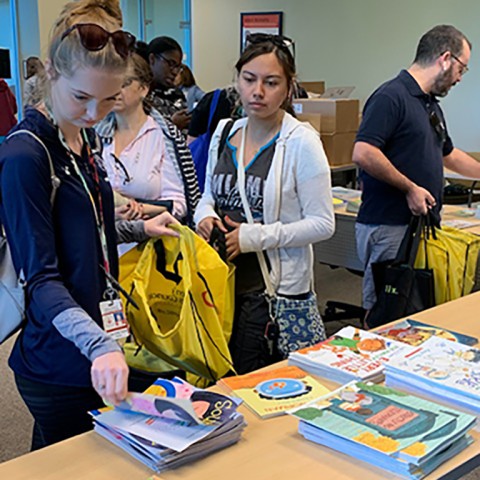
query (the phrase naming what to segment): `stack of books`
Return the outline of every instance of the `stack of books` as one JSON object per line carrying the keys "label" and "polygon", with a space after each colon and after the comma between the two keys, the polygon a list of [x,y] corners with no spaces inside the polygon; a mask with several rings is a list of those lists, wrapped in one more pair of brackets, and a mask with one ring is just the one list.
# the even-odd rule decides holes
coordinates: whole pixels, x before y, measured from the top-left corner
{"label": "stack of books", "polygon": [[411,319],[406,319],[375,329],[376,334],[414,346],[419,346],[433,336],[468,345],[477,345],[478,339],[474,337],[450,330],[435,326]]}
{"label": "stack of books", "polygon": [[265,371],[250,373],[234,377],[227,377],[219,381],[218,385],[224,388],[229,393],[241,398],[250,409],[262,419],[280,415],[291,409],[298,407],[330,392],[330,390],[305,372],[294,366],[286,366]]}
{"label": "stack of books", "polygon": [[467,345],[437,337],[431,337],[416,349],[408,354],[393,360],[386,368],[386,381],[387,385],[423,395],[443,403],[447,403],[456,407],[464,409],[480,416],[480,350]]}
{"label": "stack of books", "polygon": [[99,434],[119,447],[157,473],[173,468],[206,456],[213,452],[238,442],[246,425],[243,416],[236,411],[240,401],[227,396],[206,390],[197,389],[181,379],[176,378],[172,380],[159,379],[144,393],[129,393],[126,400],[116,407],[91,412],[94,422],[94,430]]}
{"label": "stack of books", "polygon": [[343,187],[339,186],[333,186],[332,189],[332,198],[341,200],[343,203],[346,203],[346,211],[353,213],[358,213],[361,203],[361,191]]}
{"label": "stack of books", "polygon": [[300,420],[299,431],[306,439],[312,441],[407,478],[419,479],[430,473],[441,464],[466,448],[473,441],[467,432],[475,425],[476,417],[395,390],[387,387],[359,382],[352,382],[325,396],[290,412]]}
{"label": "stack of books", "polygon": [[411,351],[412,347],[406,344],[359,329],[352,326],[348,326],[342,329],[330,338],[311,347],[299,350],[290,354],[288,359],[288,363],[314,374],[331,380],[338,383],[346,383],[353,380],[368,380],[374,382],[382,381],[384,376],[384,365],[394,357]]}

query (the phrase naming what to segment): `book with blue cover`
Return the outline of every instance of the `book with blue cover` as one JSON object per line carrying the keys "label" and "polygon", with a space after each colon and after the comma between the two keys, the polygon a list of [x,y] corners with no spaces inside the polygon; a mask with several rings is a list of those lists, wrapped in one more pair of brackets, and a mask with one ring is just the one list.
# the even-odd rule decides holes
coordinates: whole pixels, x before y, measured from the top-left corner
{"label": "book with blue cover", "polygon": [[421,478],[441,463],[467,446],[471,441],[466,432],[475,425],[476,417],[384,386],[361,382],[352,382],[331,393],[290,412],[300,420],[299,431],[307,439],[337,450],[409,478]]}

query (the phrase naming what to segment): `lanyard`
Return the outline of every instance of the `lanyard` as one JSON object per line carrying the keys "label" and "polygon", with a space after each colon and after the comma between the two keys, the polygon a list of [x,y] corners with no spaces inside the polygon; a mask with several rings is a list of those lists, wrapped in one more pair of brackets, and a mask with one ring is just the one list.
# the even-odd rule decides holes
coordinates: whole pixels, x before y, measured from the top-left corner
{"label": "lanyard", "polygon": [[98,210],[93,196],[89,188],[85,178],[71,149],[66,142],[62,132],[58,128],[59,138],[62,144],[65,148],[73,166],[91,203],[94,214],[103,255],[103,266],[106,276],[107,291],[105,292],[105,296],[110,298],[117,295],[111,281],[110,267],[107,241],[105,231],[102,196],[100,190],[100,182],[97,168],[96,168],[94,155],[84,129],[81,130],[82,136],[86,146],[89,163],[92,170],[95,189],[98,201]]}

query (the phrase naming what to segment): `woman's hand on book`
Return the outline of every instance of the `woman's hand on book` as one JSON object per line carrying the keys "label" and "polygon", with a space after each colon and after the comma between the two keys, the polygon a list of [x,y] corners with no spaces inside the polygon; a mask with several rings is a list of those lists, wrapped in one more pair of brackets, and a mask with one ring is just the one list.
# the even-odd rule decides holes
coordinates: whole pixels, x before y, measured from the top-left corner
{"label": "woman's hand on book", "polygon": [[103,399],[110,404],[117,405],[126,398],[128,390],[128,375],[129,371],[123,352],[110,352],[98,357],[92,362],[91,373],[92,383],[94,388]]}

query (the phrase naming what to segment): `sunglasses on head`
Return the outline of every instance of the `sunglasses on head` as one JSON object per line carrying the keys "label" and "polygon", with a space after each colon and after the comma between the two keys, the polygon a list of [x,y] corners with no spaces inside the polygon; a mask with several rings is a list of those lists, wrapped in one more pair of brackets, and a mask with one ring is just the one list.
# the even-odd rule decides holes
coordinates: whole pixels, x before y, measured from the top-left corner
{"label": "sunglasses on head", "polygon": [[292,50],[292,54],[295,59],[295,42],[290,38],[285,36],[279,35],[260,33],[249,33],[246,38],[246,46],[253,44],[257,44],[269,42],[273,44],[279,48],[286,50],[290,52],[290,47]]}
{"label": "sunglasses on head", "polygon": [[75,30],[77,30],[79,35],[80,41],[83,47],[89,51],[99,51],[106,47],[110,37],[116,51],[122,58],[126,59],[133,49],[136,38],[131,34],[122,30],[118,30],[114,32],[109,32],[99,25],[90,23],[78,23],[67,29],[62,35],[60,41],[63,41],[69,34]]}

